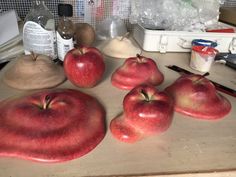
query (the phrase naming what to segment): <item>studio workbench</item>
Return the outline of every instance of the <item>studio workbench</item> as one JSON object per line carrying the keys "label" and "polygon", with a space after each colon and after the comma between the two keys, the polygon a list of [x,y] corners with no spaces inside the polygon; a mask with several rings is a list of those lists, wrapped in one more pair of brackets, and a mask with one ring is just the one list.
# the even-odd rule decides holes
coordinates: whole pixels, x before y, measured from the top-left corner
{"label": "studio workbench", "polygon": [[[60,163],[41,163],[13,158],[0,157],[0,177],[75,177],[84,176],[88,177],[113,176],[142,176],[173,177],[232,177],[236,176],[236,98],[221,92],[231,103],[232,107],[231,112],[225,118],[215,121],[207,121],[194,119],[175,112],[171,126],[167,131],[161,134],[147,138],[133,144],[129,144],[118,141],[112,135],[109,129],[109,124],[112,119],[123,111],[122,103],[124,96],[129,92],[113,87],[110,80],[112,72],[125,61],[122,59],[116,59],[105,56],[106,70],[102,81],[96,87],[87,89],[82,89],[74,86],[67,80],[58,88],[70,88],[80,90],[97,98],[105,108],[107,129],[105,137],[97,147],[87,154],[77,159]],[[198,73],[189,67],[190,53],[170,53],[164,54],[147,52],[143,52],[142,55],[153,58],[165,76],[164,82],[156,88],[162,90],[181,75],[167,68],[166,66],[175,64],[192,72]],[[236,74],[235,70],[221,64],[214,64],[210,72],[209,79],[236,90]],[[0,77],[0,100],[26,93],[26,91],[17,90],[9,87],[2,82],[2,76],[7,66],[1,70]]]}

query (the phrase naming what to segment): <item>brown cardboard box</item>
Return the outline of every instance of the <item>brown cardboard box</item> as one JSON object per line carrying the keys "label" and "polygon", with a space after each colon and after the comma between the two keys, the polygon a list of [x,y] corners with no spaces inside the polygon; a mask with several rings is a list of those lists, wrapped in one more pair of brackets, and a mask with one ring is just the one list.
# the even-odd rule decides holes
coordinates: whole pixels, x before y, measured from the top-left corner
{"label": "brown cardboard box", "polygon": [[236,26],[236,7],[223,7],[221,8],[220,9],[220,15],[219,20],[226,23]]}

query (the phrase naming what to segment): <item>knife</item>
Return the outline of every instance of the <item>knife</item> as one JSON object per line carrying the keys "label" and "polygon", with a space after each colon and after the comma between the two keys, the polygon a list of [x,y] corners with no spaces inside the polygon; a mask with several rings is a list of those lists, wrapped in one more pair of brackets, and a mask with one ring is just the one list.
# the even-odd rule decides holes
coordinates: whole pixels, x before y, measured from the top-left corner
{"label": "knife", "polygon": [[[220,84],[210,80],[214,85],[216,89],[217,90],[232,96],[235,97],[236,97],[236,90],[229,88]],[[177,72],[187,74],[195,74],[178,66],[174,65],[169,65],[167,66],[166,67]]]}

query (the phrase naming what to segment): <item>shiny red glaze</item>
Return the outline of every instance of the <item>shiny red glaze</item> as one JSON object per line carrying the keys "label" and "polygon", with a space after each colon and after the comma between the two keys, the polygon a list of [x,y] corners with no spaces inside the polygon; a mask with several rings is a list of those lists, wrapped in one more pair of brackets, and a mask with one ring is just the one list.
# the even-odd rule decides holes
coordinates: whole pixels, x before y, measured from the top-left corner
{"label": "shiny red glaze", "polygon": [[101,53],[97,48],[91,47],[82,47],[80,48],[75,48],[71,50],[66,54],[63,65],[64,66],[64,70],[67,77],[73,84],[79,87],[83,87],[88,88],[93,87],[98,84],[101,80],[105,71],[105,65],[102,54]]}
{"label": "shiny red glaze", "polygon": [[222,118],[230,112],[231,108],[231,104],[226,98],[216,91],[215,86],[206,78],[200,75],[191,74],[193,75],[184,75],[179,78],[172,84],[164,90],[171,95],[175,101],[175,111],[193,117],[200,119],[204,119],[213,120]]}
{"label": "shiny red glaze", "polygon": [[144,57],[145,56],[136,56],[138,57],[133,57],[126,59],[122,66],[121,66],[115,70],[112,75],[111,80],[112,84],[116,87],[121,89],[130,90],[136,86],[137,86],[144,83],[153,85],[157,86],[163,82],[164,78],[163,74],[158,69],[157,65],[153,59]]}
{"label": "shiny red glaze", "polygon": [[0,156],[17,157],[30,160],[44,162],[59,162],[69,160],[80,157],[86,154],[96,147],[101,141],[105,135],[105,113],[104,109],[96,99],[79,91],[68,89],[61,89],[59,90],[51,90],[43,91],[26,96],[7,100],[0,103],[0,134],[1,138],[0,145]]}
{"label": "shiny red glaze", "polygon": [[123,115],[119,116],[112,120],[110,127],[111,131],[116,138],[120,140],[125,142],[129,142],[133,143],[147,136],[161,133],[167,130],[171,124],[173,116],[173,102],[172,98],[167,95],[167,94],[163,92],[159,92],[155,87],[151,85],[144,84],[136,87],[129,92],[125,97],[123,103],[124,111]]}
{"label": "shiny red glaze", "polygon": [[136,130],[134,126],[133,125],[126,121],[127,119],[125,115],[123,114],[116,117],[111,121],[110,125],[110,129],[114,137],[119,140],[123,142],[130,143],[135,143],[137,141],[142,139],[143,137],[143,136],[140,132]]}

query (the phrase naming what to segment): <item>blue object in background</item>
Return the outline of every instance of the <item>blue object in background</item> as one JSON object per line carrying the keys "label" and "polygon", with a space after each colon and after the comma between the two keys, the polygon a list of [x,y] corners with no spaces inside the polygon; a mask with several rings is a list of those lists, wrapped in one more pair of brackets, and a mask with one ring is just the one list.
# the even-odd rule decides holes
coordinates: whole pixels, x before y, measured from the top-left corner
{"label": "blue object in background", "polygon": [[192,46],[202,46],[211,47],[215,48],[217,45],[217,43],[209,40],[199,39],[194,39],[192,42]]}

